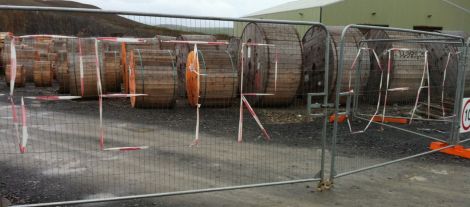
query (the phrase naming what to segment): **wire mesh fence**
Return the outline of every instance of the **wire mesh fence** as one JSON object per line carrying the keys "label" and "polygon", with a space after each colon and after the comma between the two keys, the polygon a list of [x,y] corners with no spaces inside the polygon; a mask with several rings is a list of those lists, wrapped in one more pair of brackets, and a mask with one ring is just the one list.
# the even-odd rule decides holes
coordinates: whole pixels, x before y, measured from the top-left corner
{"label": "wire mesh fence", "polygon": [[344,29],[343,41],[337,49],[341,54],[338,63],[343,69],[334,68],[330,70],[340,71],[336,77],[335,91],[337,108],[333,137],[332,177],[339,177],[432,152],[430,146],[431,142],[438,142],[450,144],[457,144],[460,108],[457,104],[461,102],[461,91],[464,80],[457,78],[464,73],[465,65],[465,47],[461,38],[431,33],[362,26],[354,26]]}
{"label": "wire mesh fence", "polygon": [[[470,76],[468,48],[459,37],[434,33],[364,26],[325,27],[321,24],[306,22],[198,17],[80,9],[34,8],[18,8],[6,10],[13,17],[31,12],[37,21],[62,20],[47,27],[32,28],[35,32],[19,27],[13,33],[4,33],[1,68],[5,74],[0,85],[0,167],[6,176],[0,176],[1,192],[15,204],[61,205],[130,199],[247,188],[292,183],[320,181],[319,190],[327,189],[335,178],[434,152],[429,150],[430,141],[439,141],[449,147],[459,144],[466,146],[468,139],[466,134],[458,135],[461,98],[468,96],[465,84]],[[17,199],[17,194],[26,195],[26,199]]]}
{"label": "wire mesh fence", "polygon": [[[104,14],[99,14],[99,21],[126,22],[125,28],[118,25],[111,29],[101,29],[93,25],[78,31],[76,24],[62,24],[59,31],[56,27],[38,29],[49,35],[31,35],[17,31],[7,39],[2,54],[7,75],[2,81],[9,82],[16,73],[15,87],[1,84],[1,125],[0,160],[2,170],[14,177],[0,177],[1,183],[8,183],[4,189],[10,192],[21,192],[31,195],[25,200],[12,200],[14,204],[58,202],[74,200],[105,199],[126,196],[151,195],[208,189],[245,187],[321,180],[323,150],[325,143],[323,117],[313,118],[307,113],[307,93],[312,92],[310,88],[300,89],[300,85],[310,84],[302,72],[302,32],[312,27],[312,23],[277,23],[172,17]],[[64,15],[66,19],[84,24],[91,24],[85,13],[65,13],[39,10],[38,17],[47,18],[52,15]],[[43,183],[52,183],[47,187],[47,195],[30,191]],[[318,44],[326,45],[327,40],[325,35]],[[17,70],[9,69],[9,65],[17,65]]]}

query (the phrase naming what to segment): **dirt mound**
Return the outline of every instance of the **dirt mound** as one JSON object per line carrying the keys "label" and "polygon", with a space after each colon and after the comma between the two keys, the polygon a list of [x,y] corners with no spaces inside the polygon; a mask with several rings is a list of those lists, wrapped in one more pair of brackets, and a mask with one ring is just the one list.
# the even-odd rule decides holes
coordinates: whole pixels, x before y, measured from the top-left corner
{"label": "dirt mound", "polygon": [[[165,28],[151,26],[144,24],[116,15],[112,15],[81,13],[49,12],[35,12],[13,11],[2,11],[0,14],[0,31],[8,31],[12,32],[16,35],[31,34],[55,34],[85,36],[129,36],[152,37],[156,34],[167,35],[178,35],[177,31]],[[1,5],[39,6],[56,7],[90,8],[95,9],[99,8],[91,5],[78,3],[71,1],[47,0],[0,0]]]}

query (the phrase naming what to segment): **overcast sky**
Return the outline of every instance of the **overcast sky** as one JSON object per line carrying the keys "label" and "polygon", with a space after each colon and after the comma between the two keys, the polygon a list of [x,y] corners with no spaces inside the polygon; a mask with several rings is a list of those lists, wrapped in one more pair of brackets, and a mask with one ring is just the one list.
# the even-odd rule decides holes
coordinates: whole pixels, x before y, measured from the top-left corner
{"label": "overcast sky", "polygon": [[99,7],[103,9],[113,10],[136,11],[161,13],[172,14],[199,15],[208,16],[235,17],[241,17],[245,15],[293,0],[74,0],[83,3],[91,4]]}

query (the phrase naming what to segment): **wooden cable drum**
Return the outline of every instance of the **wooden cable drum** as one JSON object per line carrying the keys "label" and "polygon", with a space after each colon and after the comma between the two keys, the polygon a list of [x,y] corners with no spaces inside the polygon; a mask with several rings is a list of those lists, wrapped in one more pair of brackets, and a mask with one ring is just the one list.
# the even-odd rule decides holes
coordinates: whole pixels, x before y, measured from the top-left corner
{"label": "wooden cable drum", "polygon": [[[411,49],[408,51],[395,51],[391,57],[391,71],[389,85],[389,89],[408,88],[408,90],[389,91],[387,103],[390,104],[398,103],[407,104],[414,104],[419,86],[420,86],[424,67],[425,55],[426,48],[423,44],[417,43],[408,43],[397,41],[383,41],[379,42],[373,41],[368,44],[370,48],[374,49],[379,57],[383,69],[387,71],[389,57],[388,50],[392,48],[404,48]],[[381,73],[379,68],[374,58],[372,62],[371,74],[367,84],[366,91],[370,93],[365,95],[371,103],[376,103],[378,98]],[[420,37],[417,34],[396,32],[390,31],[385,32],[381,30],[371,30],[367,36],[368,39],[389,39],[393,40],[408,39],[417,39]],[[382,81],[382,90],[384,90],[386,86],[386,82],[387,72],[384,72],[384,78]],[[422,95],[422,96],[426,96],[426,89]],[[383,97],[386,91],[382,91]],[[384,98],[381,99],[383,102]]]}
{"label": "wooden cable drum", "polygon": [[1,68],[5,68],[6,70],[6,65],[9,64],[10,58],[10,47],[9,45],[11,44],[5,44],[3,48],[0,52],[1,57],[0,62],[0,66]]}
{"label": "wooden cable drum", "polygon": [[227,50],[232,57],[232,58],[234,61],[234,62],[238,63],[240,50],[240,38],[236,37],[231,37],[229,41],[229,46],[228,44]]}
{"label": "wooden cable drum", "polygon": [[50,61],[35,61],[34,68],[34,82],[36,87],[48,87],[52,86],[53,74],[51,63]]}
{"label": "wooden cable drum", "polygon": [[125,93],[129,93],[129,81],[130,59],[131,54],[135,49],[146,50],[159,50],[160,48],[160,44],[157,38],[140,38],[140,40],[144,40],[146,42],[142,43],[123,43],[121,52],[122,58],[122,70],[123,84]]}
{"label": "wooden cable drum", "polygon": [[[445,94],[446,98],[453,98],[455,95],[458,69],[459,65],[459,59],[457,55],[452,55],[448,66],[446,79],[445,86]],[[466,67],[465,76],[465,81],[464,96],[469,98],[470,94],[470,67]],[[467,41],[470,36],[470,34],[463,31],[442,31],[442,33],[447,34],[463,37]],[[436,55],[438,60],[437,65],[442,65],[443,61],[442,60],[446,61],[447,56],[443,57],[440,55],[449,55],[447,54],[439,53],[439,51],[430,54]],[[459,52],[459,45],[445,45],[445,51],[455,52]],[[441,66],[444,67],[446,66]]]}
{"label": "wooden cable drum", "polygon": [[177,74],[175,64],[175,57],[170,50],[144,50],[136,49],[131,53],[129,83],[130,94],[147,94],[147,96],[135,97],[131,97],[131,106],[137,108],[166,108],[175,106],[177,83]]}
{"label": "wooden cable drum", "polygon": [[[442,93],[444,89],[444,99],[453,100],[455,96],[457,80],[458,71],[459,67],[459,56],[458,54],[460,45],[440,43],[428,43],[424,45],[429,52],[429,65],[431,84],[431,92],[433,101],[441,102],[442,97]],[[464,35],[463,32],[460,33],[456,31],[448,31],[451,35],[462,36]],[[438,38],[435,36],[424,36],[424,38]],[[442,86],[445,77],[444,88]],[[445,30],[441,33],[447,33]],[[449,52],[451,54],[449,57]]]}
{"label": "wooden cable drum", "polygon": [[[82,57],[83,71],[83,97],[89,98],[93,98],[98,96],[97,87],[96,63],[96,59],[95,55],[85,55]],[[71,57],[72,61],[72,67],[69,67],[69,91],[72,96],[82,96],[81,90],[82,86],[80,75],[80,58],[78,55]]]}
{"label": "wooden cable drum", "polygon": [[157,35],[156,37],[160,43],[160,49],[163,50],[169,50],[174,51],[175,49],[176,44],[175,43],[171,43],[165,42],[163,41],[169,41],[176,40],[176,37],[170,36]]}
{"label": "wooden cable drum", "polygon": [[34,76],[33,69],[35,62],[40,60],[39,53],[35,50],[28,48],[26,49],[16,49],[17,60],[17,64],[22,65],[23,65],[26,75],[26,81],[29,82],[33,82],[34,80]]}
{"label": "wooden cable drum", "polygon": [[[15,87],[21,87],[25,86],[26,78],[25,70],[23,66],[21,65],[17,65],[16,75],[15,82]],[[11,69],[10,65],[7,65],[6,68],[5,72],[5,76],[6,82],[8,86],[10,85],[11,73]]]}
{"label": "wooden cable drum", "polygon": [[104,52],[113,51],[120,51],[121,49],[121,43],[119,42],[104,41],[100,41],[99,44],[100,50]]}
{"label": "wooden cable drum", "polygon": [[102,79],[104,80],[103,87],[104,91],[107,92],[120,92],[121,90],[122,75],[121,64],[121,60],[120,53],[116,51],[109,51],[104,53],[103,75]]}
{"label": "wooden cable drum", "polygon": [[48,61],[52,62],[51,63],[51,66],[53,74],[53,79],[56,79],[57,73],[57,68],[56,70],[57,64],[58,54],[56,53],[48,53]]}
{"label": "wooden cable drum", "polygon": [[9,59],[9,52],[10,48],[9,47],[11,39],[11,38],[13,35],[12,33],[8,32],[0,32],[0,67],[1,69],[5,69]]}
{"label": "wooden cable drum", "polygon": [[[322,26],[312,26],[306,33],[303,38],[303,54],[304,58],[302,84],[301,90],[303,94],[324,92],[325,74],[326,36],[326,32]],[[351,28],[345,33],[344,46],[343,66],[342,79],[342,86],[340,92],[345,92],[355,88],[356,78],[359,74],[358,86],[357,93],[362,93],[366,85],[370,72],[370,66],[369,51],[365,50],[361,51],[361,54],[354,65],[360,47],[367,47],[367,44],[361,42],[363,35],[361,31],[357,29]],[[341,37],[344,27],[327,27],[330,36],[329,67],[328,73],[329,77],[328,81],[329,97],[330,101],[334,101],[336,91],[337,78],[340,61]],[[323,101],[322,97],[313,97],[318,101]],[[347,99],[343,98],[340,103],[344,104]],[[353,70],[350,69],[354,66]]]}
{"label": "wooden cable drum", "polygon": [[[257,46],[248,46],[244,48],[244,69],[243,76],[244,80],[243,93],[259,93],[276,94],[272,96],[265,96],[247,97],[251,104],[262,106],[278,106],[291,104],[299,87],[302,68],[302,49],[298,34],[294,26],[257,23],[250,23],[244,29],[241,39],[241,43],[258,43],[275,45],[275,47]],[[277,51],[278,61],[277,82],[276,84],[275,73],[276,51]]]}
{"label": "wooden cable drum", "polygon": [[58,55],[56,69],[57,73],[56,77],[57,81],[59,84],[59,93],[68,93],[69,91],[69,74],[68,69],[69,65],[68,58],[67,59],[68,54],[67,51],[58,51]]}
{"label": "wooden cable drum", "polygon": [[52,49],[51,47],[51,52],[57,53],[59,51],[66,50],[66,46],[67,42],[66,39],[53,39],[51,45]]}
{"label": "wooden cable drum", "polygon": [[230,106],[237,94],[238,86],[238,73],[235,66],[234,61],[231,56],[227,51],[209,50],[204,51],[198,50],[198,58],[199,62],[197,62],[194,50],[188,54],[188,58],[186,62],[186,89],[189,105],[196,107],[198,103],[204,106],[214,107],[217,106]]}
{"label": "wooden cable drum", "polygon": [[[178,73],[178,96],[185,96],[186,94],[185,80],[186,74],[185,72],[186,68],[187,55],[194,49],[194,44],[176,44],[175,48],[175,52],[177,56],[176,64]],[[212,35],[182,35],[177,37],[177,40],[182,41],[200,41],[215,42],[218,40]],[[201,45],[197,45],[199,50],[216,50],[220,47],[211,45]]]}
{"label": "wooden cable drum", "polygon": [[51,44],[46,42],[34,42],[32,46],[34,49],[38,51],[40,57],[40,61],[41,60],[47,61],[48,59],[48,55],[51,50]]}
{"label": "wooden cable drum", "polygon": [[446,34],[458,36],[463,37],[465,40],[466,42],[470,36],[470,33],[469,33],[462,31],[453,31],[443,30],[445,31],[441,31],[441,33]]}

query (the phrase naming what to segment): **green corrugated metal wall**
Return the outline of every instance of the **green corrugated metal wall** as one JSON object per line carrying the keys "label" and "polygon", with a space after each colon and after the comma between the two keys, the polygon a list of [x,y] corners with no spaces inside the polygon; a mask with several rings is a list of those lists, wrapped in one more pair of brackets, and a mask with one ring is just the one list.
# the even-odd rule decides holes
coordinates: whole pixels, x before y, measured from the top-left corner
{"label": "green corrugated metal wall", "polygon": [[[322,22],[328,25],[364,24],[387,25],[394,27],[406,28],[411,29],[415,26],[420,26],[441,27],[445,30],[460,30],[470,33],[470,14],[461,9],[455,7],[440,0],[345,0],[345,1],[323,7],[322,12]],[[254,16],[250,16],[254,18],[275,19],[295,20],[316,21],[320,21],[320,8],[306,8],[306,9]],[[453,0],[451,1],[470,10],[470,0]],[[375,12],[375,16],[371,14]]]}

